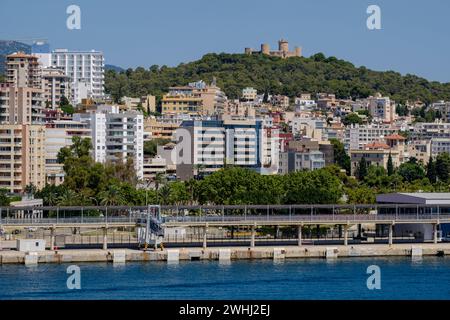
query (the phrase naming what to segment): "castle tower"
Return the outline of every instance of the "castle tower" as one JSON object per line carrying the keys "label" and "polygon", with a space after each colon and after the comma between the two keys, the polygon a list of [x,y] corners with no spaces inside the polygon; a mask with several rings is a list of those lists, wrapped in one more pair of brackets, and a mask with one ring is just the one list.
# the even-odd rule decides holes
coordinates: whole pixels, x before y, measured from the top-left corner
{"label": "castle tower", "polygon": [[261,47],[261,53],[264,54],[269,55],[270,53],[270,48],[268,44],[262,44]]}
{"label": "castle tower", "polygon": [[288,41],[283,39],[281,39],[281,41],[280,39],[278,43],[279,45],[279,51],[286,53],[289,51],[288,45]]}
{"label": "castle tower", "polygon": [[295,56],[301,57],[302,55],[302,48],[300,47],[296,47],[294,48],[295,52]]}
{"label": "castle tower", "polygon": [[245,54],[250,55],[251,55],[253,51],[252,48],[245,48]]}

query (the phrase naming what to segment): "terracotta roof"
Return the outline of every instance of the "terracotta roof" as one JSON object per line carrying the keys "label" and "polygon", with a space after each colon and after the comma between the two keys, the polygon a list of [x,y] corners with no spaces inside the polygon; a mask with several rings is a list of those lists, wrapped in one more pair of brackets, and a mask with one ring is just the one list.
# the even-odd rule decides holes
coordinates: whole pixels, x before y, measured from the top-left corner
{"label": "terracotta roof", "polygon": [[32,55],[25,54],[24,52],[17,52],[9,55],[7,55],[7,58],[33,58],[37,59],[37,57]]}
{"label": "terracotta roof", "polygon": [[387,140],[406,140],[406,138],[398,134],[392,134],[387,136],[384,138]]}
{"label": "terracotta roof", "polygon": [[374,142],[367,144],[365,147],[369,149],[390,149],[390,148],[387,144],[380,142]]}

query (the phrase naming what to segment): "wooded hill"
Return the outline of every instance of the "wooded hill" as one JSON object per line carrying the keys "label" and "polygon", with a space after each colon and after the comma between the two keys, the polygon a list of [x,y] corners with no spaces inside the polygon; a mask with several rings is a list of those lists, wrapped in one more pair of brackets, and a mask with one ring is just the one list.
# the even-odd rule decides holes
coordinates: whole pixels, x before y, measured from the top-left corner
{"label": "wooded hill", "polygon": [[399,72],[389,71],[382,72],[370,70],[364,67],[355,67],[352,63],[332,57],[325,57],[321,52],[308,58],[302,57],[295,57],[284,59],[262,55],[229,54],[225,53],[217,54],[211,53],[205,55],[199,60],[188,63],[183,63],[175,67],[160,66],[154,65],[147,69],[140,67],[119,72],[112,70],[106,71],[106,90],[116,100],[123,96],[137,97],[151,93],[159,98],[166,92],[170,86],[185,85],[189,82],[203,80],[208,83],[212,81],[214,76],[217,80],[217,85],[223,89],[229,98],[238,98],[241,94],[241,90],[246,87],[255,87],[259,93],[282,94],[293,98],[301,93],[315,93],[320,92],[335,93],[338,98],[363,98],[378,92],[389,96],[397,102],[414,101],[418,99],[426,103],[450,99],[450,83],[440,83],[409,74],[403,76]]}

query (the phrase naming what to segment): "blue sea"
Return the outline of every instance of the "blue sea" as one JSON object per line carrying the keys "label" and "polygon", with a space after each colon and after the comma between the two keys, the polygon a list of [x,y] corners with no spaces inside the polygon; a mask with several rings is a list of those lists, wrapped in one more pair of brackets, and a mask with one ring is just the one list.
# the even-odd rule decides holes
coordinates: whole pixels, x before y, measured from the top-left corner
{"label": "blue sea", "polygon": [[[275,261],[270,260],[234,261],[225,264],[215,261],[193,261],[170,264],[159,262],[128,263],[124,265],[115,265],[111,263],[87,263],[79,264],[81,289],[68,289],[66,282],[70,275],[66,272],[70,264],[42,264],[31,267],[20,265],[0,265],[0,300],[13,299],[209,299],[273,299],[277,300],[296,299],[435,299],[450,299],[450,257],[425,257],[419,261],[404,257],[391,258],[340,258],[336,260],[314,259]],[[380,271],[380,289],[369,290],[367,286],[368,273],[367,268],[372,265],[378,266]]]}

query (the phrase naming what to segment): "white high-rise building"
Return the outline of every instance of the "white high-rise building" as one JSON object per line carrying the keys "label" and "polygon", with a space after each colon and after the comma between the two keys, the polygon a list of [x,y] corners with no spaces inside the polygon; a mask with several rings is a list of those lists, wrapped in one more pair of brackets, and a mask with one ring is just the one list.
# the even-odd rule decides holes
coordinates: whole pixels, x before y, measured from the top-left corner
{"label": "white high-rise building", "polygon": [[184,121],[175,133],[178,143],[173,153],[173,159],[176,163],[177,177],[185,181],[196,175],[209,174],[222,168],[226,165],[231,165],[250,168],[262,173],[269,174],[278,172],[278,129],[265,127],[262,120],[236,119],[226,119],[222,120],[196,120]]}
{"label": "white high-rise building", "polygon": [[71,90],[72,102],[75,104],[81,103],[82,99],[87,98],[100,99],[104,98],[104,58],[102,52],[93,50],[89,51],[71,51],[67,49],[57,49],[50,53],[35,54],[39,59],[39,61],[43,67],[55,67],[62,68],[71,81]]}
{"label": "white high-rise building", "polygon": [[109,161],[113,162],[121,159],[124,162],[131,158],[133,161],[138,179],[143,179],[144,154],[143,150],[144,144],[144,123],[143,115],[134,111],[119,113],[118,108],[114,107],[101,106],[94,112],[74,115],[74,120],[88,123],[91,130],[91,136],[93,148],[93,156],[95,161],[104,163]]}

